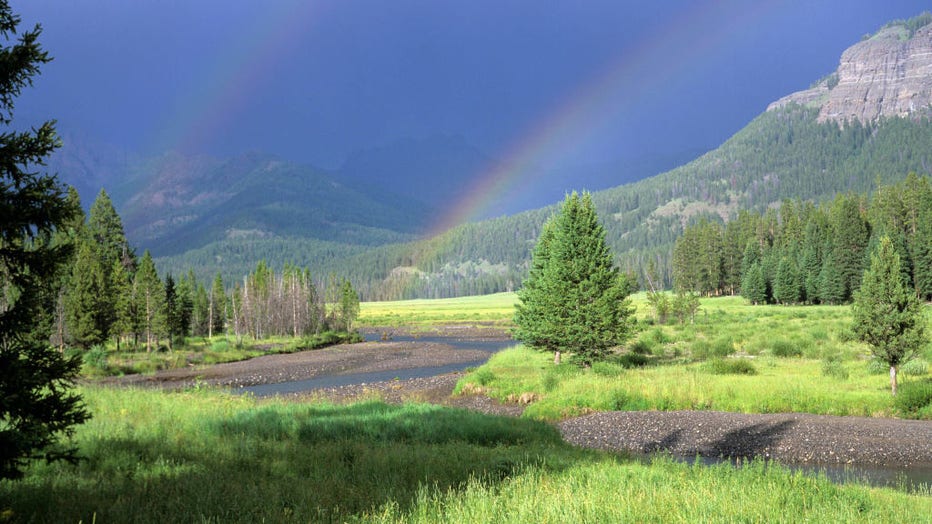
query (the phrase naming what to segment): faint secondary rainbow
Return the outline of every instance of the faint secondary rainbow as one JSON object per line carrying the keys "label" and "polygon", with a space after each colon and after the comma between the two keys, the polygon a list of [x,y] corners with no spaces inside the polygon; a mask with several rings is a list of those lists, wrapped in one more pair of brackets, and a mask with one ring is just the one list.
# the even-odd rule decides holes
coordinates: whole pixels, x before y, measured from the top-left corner
{"label": "faint secondary rainbow", "polygon": [[[651,35],[632,48],[628,49],[599,73],[583,82],[558,106],[536,122],[524,135],[507,148],[502,160],[477,177],[475,182],[462,198],[432,227],[429,236],[434,236],[482,215],[496,199],[506,196],[521,182],[533,182],[533,170],[536,163],[557,151],[575,148],[604,125],[638,103],[651,89],[658,89],[682,67],[696,57],[714,50],[723,43],[736,28],[753,24],[774,6],[775,2],[750,2],[736,6],[718,0],[692,3],[692,7],[679,13],[669,21],[664,30]],[[684,35],[695,35],[695,42],[687,48],[677,47],[670,42],[682,42]],[[620,92],[626,96],[622,104],[609,105]],[[716,27],[715,23],[723,18],[729,20],[726,27]]]}
{"label": "faint secondary rainbow", "polygon": [[209,65],[188,87],[188,95],[180,98],[173,109],[167,112],[164,119],[155,129],[151,141],[157,150],[200,150],[204,144],[214,139],[225,126],[233,124],[238,113],[250,100],[260,83],[269,79],[280,58],[309,27],[314,20],[315,1],[281,4],[270,2],[262,17],[255,19],[255,24],[243,32],[240,48],[226,50],[217,61]]}

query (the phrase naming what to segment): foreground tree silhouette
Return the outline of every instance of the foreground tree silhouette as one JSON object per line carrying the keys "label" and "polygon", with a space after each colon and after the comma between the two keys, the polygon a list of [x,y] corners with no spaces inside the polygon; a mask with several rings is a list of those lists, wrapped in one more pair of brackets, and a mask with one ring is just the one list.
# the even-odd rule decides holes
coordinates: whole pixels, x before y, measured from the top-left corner
{"label": "foreground tree silhouette", "polygon": [[852,307],[853,321],[853,330],[860,340],[868,344],[873,356],[890,366],[890,379],[892,395],[897,394],[897,373],[899,365],[912,359],[925,342],[925,322],[921,304],[911,289],[904,283],[900,269],[900,260],[889,237],[883,236],[880,241],[877,251],[871,255],[871,265],[863,274],[860,290],[856,292]]}
{"label": "foreground tree silhouette", "polygon": [[[13,101],[50,59],[36,41],[41,30],[37,25],[33,30],[24,32],[14,44],[0,47],[0,123],[5,129],[0,135],[0,478],[20,478],[28,460],[42,458],[49,460],[74,460],[76,450],[59,445],[59,439],[72,433],[73,427],[88,418],[80,397],[70,391],[81,362],[76,358],[66,359],[50,346],[48,333],[39,328],[36,319],[52,307],[50,287],[62,264],[70,257],[70,246],[53,241],[53,234],[78,212],[66,201],[65,191],[54,176],[38,173],[36,169],[59,144],[52,121],[26,132],[12,130]],[[0,38],[7,43],[16,34],[19,18],[12,13],[7,1],[0,0]]]}
{"label": "foreground tree silhouette", "polygon": [[627,279],[613,264],[613,257],[605,241],[605,231],[599,222],[590,196],[587,192],[581,196],[574,192],[566,198],[559,213],[546,222],[533,254],[530,272],[518,294],[515,318],[515,337],[533,347],[554,352],[557,365],[563,351],[573,353],[579,364],[586,366],[604,357],[610,348],[623,342],[631,332],[633,311],[627,296],[631,288]]}

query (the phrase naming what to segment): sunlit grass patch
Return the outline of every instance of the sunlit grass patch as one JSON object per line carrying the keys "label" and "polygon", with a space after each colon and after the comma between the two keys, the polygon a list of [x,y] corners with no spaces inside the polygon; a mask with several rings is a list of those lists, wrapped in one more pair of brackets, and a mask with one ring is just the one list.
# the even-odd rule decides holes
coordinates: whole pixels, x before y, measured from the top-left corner
{"label": "sunlit grass patch", "polygon": [[[902,522],[919,521],[932,511],[932,497],[853,485],[841,487],[821,478],[758,462],[738,468],[682,464],[662,457],[646,463],[621,456],[575,448],[563,442],[552,425],[531,420],[507,418],[420,404],[393,406],[371,401],[342,406],[323,403],[289,404],[207,390],[167,393],[154,390],[80,388],[94,417],[78,429],[74,439],[86,460],[76,465],[36,463],[22,482],[0,482],[0,512],[5,520],[49,522],[326,521],[461,522],[772,521],[791,514],[794,519],[830,522],[858,520]],[[598,401],[634,408],[644,399],[606,388]],[[632,371],[607,367],[591,374],[611,381],[630,375]],[[553,375],[561,386],[584,373],[566,365]],[[515,366],[519,355],[532,356],[517,349],[501,361]]]}
{"label": "sunlit grass patch", "polygon": [[465,323],[478,323],[499,325],[506,327],[511,325],[515,304],[517,297],[515,293],[499,293],[497,294],[446,299],[424,299],[378,302],[365,302],[360,305],[359,327],[401,326],[410,327]]}

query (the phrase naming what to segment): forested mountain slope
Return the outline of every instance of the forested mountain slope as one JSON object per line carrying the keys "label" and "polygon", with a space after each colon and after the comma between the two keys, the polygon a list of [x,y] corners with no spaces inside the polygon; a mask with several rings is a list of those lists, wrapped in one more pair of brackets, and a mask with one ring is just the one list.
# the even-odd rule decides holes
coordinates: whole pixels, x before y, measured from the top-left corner
{"label": "forested mountain slope", "polygon": [[[895,22],[845,52],[838,70],[817,82],[812,89],[782,99],[715,150],[673,170],[648,179],[595,193],[594,199],[621,267],[640,276],[651,263],[666,285],[672,284],[671,257],[674,240],[687,224],[704,217],[727,221],[741,209],[761,210],[787,199],[822,201],[842,192],[868,193],[878,183],[891,184],[903,179],[910,172],[932,174],[932,126],[927,115],[932,99],[932,54],[922,50],[932,47],[932,17],[926,15],[907,21]],[[313,265],[322,273],[333,271],[350,278],[366,298],[464,295],[511,289],[521,284],[534,241],[550,207],[503,218],[463,225],[433,239],[317,258]],[[889,104],[874,112],[858,107],[853,94],[863,93],[862,103],[873,103],[879,89],[886,97],[910,103]],[[224,246],[217,243],[198,252],[197,257],[208,259],[223,252]],[[273,265],[287,260],[303,263],[298,253],[285,248]],[[193,252],[184,257],[163,261],[179,267],[196,261]],[[838,106],[835,89],[847,103]],[[824,116],[826,104],[830,104],[832,118]]]}
{"label": "forested mountain slope", "polygon": [[[932,75],[923,82],[896,82],[894,77],[910,70],[921,76],[932,64],[932,54],[920,51],[932,43],[932,17],[925,15],[909,21],[893,23],[845,53],[838,71],[815,84],[822,96],[816,98],[799,95],[781,100],[716,149],[683,166],[651,178],[596,193],[594,199],[622,268],[641,275],[651,261],[666,285],[672,284],[671,258],[673,243],[685,225],[704,216],[727,221],[740,209],[761,210],[789,199],[821,201],[843,192],[867,193],[880,184],[895,184],[909,173],[932,174],[932,126],[927,115],[932,97]],[[364,252],[335,268],[351,277],[372,298],[457,295],[509,289],[519,284],[540,226],[551,211],[547,208],[510,217],[465,225],[428,241]],[[861,112],[849,102],[844,112],[832,111],[846,118],[824,118],[822,105],[833,101],[832,89],[868,93],[880,86],[897,99],[910,98],[912,106],[894,105],[890,111]]]}

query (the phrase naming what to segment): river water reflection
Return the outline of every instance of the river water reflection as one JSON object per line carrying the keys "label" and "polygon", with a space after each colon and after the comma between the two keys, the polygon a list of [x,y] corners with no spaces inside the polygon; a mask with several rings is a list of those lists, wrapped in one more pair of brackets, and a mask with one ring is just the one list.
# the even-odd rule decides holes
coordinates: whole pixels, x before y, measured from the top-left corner
{"label": "river water reflection", "polygon": [[[456,349],[485,351],[489,355],[483,359],[437,366],[422,367],[374,372],[330,375],[301,380],[244,387],[236,391],[241,392],[248,392],[261,397],[304,392],[320,389],[395,380],[404,380],[428,377],[463,370],[483,364],[492,354],[515,344],[514,340],[506,339],[471,340],[450,337],[428,336],[421,337],[405,336],[394,336],[391,342],[406,342],[441,343]],[[366,334],[367,341],[379,341],[377,334]]]}

